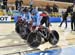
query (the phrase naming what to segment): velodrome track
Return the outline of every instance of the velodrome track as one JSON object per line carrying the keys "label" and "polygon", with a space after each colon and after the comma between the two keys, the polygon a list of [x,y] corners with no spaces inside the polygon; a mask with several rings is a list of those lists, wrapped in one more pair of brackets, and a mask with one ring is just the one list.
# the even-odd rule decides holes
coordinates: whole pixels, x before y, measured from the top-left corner
{"label": "velodrome track", "polygon": [[[0,23],[0,55],[8,54],[8,53],[15,53],[16,52],[28,51],[28,50],[32,50],[32,48],[31,48],[26,44],[26,41],[23,40],[23,39],[20,38],[20,36],[15,32],[15,23]],[[74,31],[72,32],[70,28],[70,23],[68,23],[68,28],[67,29],[64,29],[64,23],[62,27],[61,28],[57,26],[59,25],[59,23],[52,23],[52,26],[50,27],[51,30],[57,30],[60,36],[60,40],[59,40],[59,43],[57,44],[58,45],[58,48],[62,48],[63,49],[63,48],[66,48],[70,46],[75,46],[75,32]],[[47,48],[47,49],[51,49],[50,47],[53,47],[48,42],[39,46],[40,49],[43,50]],[[65,55],[63,53],[61,55]],[[17,53],[16,55],[18,55]],[[9,54],[9,55],[11,55]],[[56,47],[57,48],[57,47]],[[35,50],[36,51],[36,50]]]}

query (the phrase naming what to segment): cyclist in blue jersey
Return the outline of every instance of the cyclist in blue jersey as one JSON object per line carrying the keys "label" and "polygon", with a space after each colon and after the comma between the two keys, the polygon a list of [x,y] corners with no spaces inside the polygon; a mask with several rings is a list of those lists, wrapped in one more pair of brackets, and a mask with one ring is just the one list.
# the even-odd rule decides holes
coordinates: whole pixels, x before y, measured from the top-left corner
{"label": "cyclist in blue jersey", "polygon": [[37,11],[37,13],[33,14],[32,18],[33,22],[33,26],[39,26],[40,24],[40,19],[41,21],[40,16],[40,15]]}
{"label": "cyclist in blue jersey", "polygon": [[37,9],[36,11],[32,13],[32,18],[33,22],[32,26],[34,27],[31,28],[35,29],[35,28],[40,26],[40,22],[41,20],[40,15]]}
{"label": "cyclist in blue jersey", "polygon": [[31,13],[30,13],[28,8],[26,6],[22,12],[21,18],[23,22],[22,24],[27,25],[27,26],[30,30],[32,23]]}
{"label": "cyclist in blue jersey", "polygon": [[32,20],[31,15],[27,8],[23,10],[22,19],[22,20],[28,22],[26,23],[31,23]]}

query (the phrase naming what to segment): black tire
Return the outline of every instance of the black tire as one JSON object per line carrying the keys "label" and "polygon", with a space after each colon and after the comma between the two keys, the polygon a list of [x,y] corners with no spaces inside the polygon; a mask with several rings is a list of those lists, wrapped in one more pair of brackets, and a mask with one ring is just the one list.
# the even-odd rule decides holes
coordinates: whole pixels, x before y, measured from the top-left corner
{"label": "black tire", "polygon": [[[53,30],[52,29],[51,33],[49,33],[48,37],[49,35],[49,43],[53,45],[56,45],[58,43],[59,39],[59,35],[57,31]],[[55,40],[54,41],[54,39],[55,39]]]}
{"label": "black tire", "polygon": [[[21,38],[25,40],[27,40],[28,35],[30,32],[30,31],[27,27],[25,31],[27,32],[22,35],[21,33]],[[23,32],[22,31],[22,33],[23,33]]]}
{"label": "black tire", "polygon": [[19,32],[20,34],[19,25],[16,25],[15,30],[18,34]]}
{"label": "black tire", "polygon": [[33,48],[37,48],[41,43],[41,39],[40,35],[35,32],[31,32],[28,36],[27,38],[27,42],[29,46]]}
{"label": "black tire", "polygon": [[27,40],[27,35],[23,34],[20,33],[20,37],[25,40]]}

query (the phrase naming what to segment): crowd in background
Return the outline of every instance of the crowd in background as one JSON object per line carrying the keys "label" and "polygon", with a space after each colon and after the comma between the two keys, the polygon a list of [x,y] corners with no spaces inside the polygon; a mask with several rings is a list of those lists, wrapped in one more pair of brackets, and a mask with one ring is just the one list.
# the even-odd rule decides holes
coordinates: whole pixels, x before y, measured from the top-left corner
{"label": "crowd in background", "polygon": [[[30,0],[30,3],[28,8],[27,8],[30,13],[33,14],[31,13],[36,13],[40,11],[43,11],[41,12],[45,11],[49,14],[53,14],[51,13],[57,14],[59,12],[59,8],[55,3],[52,8],[49,4],[48,2],[45,8],[40,7],[42,8],[38,7],[38,11],[34,6],[33,8],[33,0]],[[60,24],[59,27],[61,27],[63,22],[65,22],[65,26],[66,24],[65,28],[67,28],[67,19],[69,12],[71,16],[71,27],[72,31],[75,31],[75,18],[74,20],[75,16],[75,11],[74,7],[75,9],[75,4],[73,4],[73,5],[68,7],[64,13],[62,15],[63,20]],[[17,10],[22,12],[23,10],[22,9],[23,1],[21,0],[15,0],[15,4],[16,10]],[[3,0],[2,3],[3,1],[3,6],[0,8],[5,9],[7,10],[5,11],[9,11],[8,7],[9,8],[7,5],[7,1],[9,0]],[[49,26],[49,24],[48,24],[46,19],[50,17],[47,17],[51,15],[47,15],[47,16],[43,18],[46,18],[42,20],[41,23],[41,24],[46,23],[46,26]],[[12,10],[14,10],[14,7],[12,7]],[[26,8],[26,7],[25,6],[25,8]]]}

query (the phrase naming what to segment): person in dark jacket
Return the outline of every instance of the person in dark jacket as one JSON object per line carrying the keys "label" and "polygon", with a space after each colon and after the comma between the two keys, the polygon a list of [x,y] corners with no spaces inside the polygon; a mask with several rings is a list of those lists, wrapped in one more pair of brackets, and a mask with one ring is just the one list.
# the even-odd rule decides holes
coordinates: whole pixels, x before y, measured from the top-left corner
{"label": "person in dark jacket", "polygon": [[18,10],[18,8],[21,8],[23,3],[23,1],[21,0],[16,0],[15,2],[16,10]]}
{"label": "person in dark jacket", "polygon": [[46,8],[46,10],[48,13],[52,13],[52,10],[49,4],[47,4],[45,10]]}
{"label": "person in dark jacket", "polygon": [[21,0],[19,0],[19,7],[22,7],[23,1]]}
{"label": "person in dark jacket", "polygon": [[59,27],[61,27],[63,22],[65,22],[65,26],[66,24],[65,28],[67,28],[67,17],[69,12],[71,14],[73,10],[72,7],[74,6],[68,6],[67,10],[66,11],[62,16],[63,20],[60,24]]}
{"label": "person in dark jacket", "polygon": [[62,25],[64,21],[66,26],[64,27],[67,28],[67,18],[68,14],[69,13],[65,12],[62,17],[63,19],[59,26],[60,28]]}
{"label": "person in dark jacket", "polygon": [[75,12],[73,12],[71,19],[71,30],[74,31],[75,31]]}
{"label": "person in dark jacket", "polygon": [[74,31],[75,31],[75,3],[73,6],[73,12],[71,18],[71,30]]}
{"label": "person in dark jacket", "polygon": [[3,0],[3,3],[4,9],[7,9],[7,1],[9,0]]}
{"label": "person in dark jacket", "polygon": [[15,1],[16,11],[18,9],[18,5],[19,1],[17,0]]}

